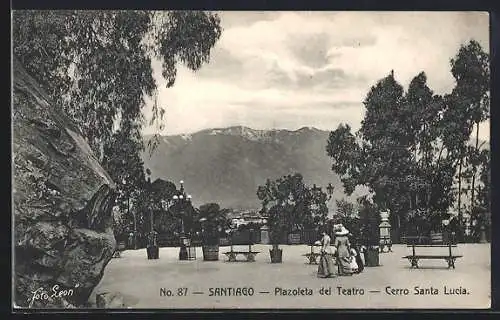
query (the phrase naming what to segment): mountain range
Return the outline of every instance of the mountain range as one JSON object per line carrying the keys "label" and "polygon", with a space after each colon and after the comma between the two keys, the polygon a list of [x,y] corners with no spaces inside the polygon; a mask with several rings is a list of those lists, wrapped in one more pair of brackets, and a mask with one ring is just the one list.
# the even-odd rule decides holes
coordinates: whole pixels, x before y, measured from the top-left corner
{"label": "mountain range", "polygon": [[329,132],[310,127],[304,127],[295,131],[283,130],[256,130],[242,126],[221,128],[203,130],[193,134],[185,135],[163,136],[157,148],[151,157],[146,151],[143,156],[146,168],[150,168],[153,180],[157,178],[168,179],[177,184],[179,180],[184,180],[186,190],[193,196],[193,202],[197,205],[209,202],[217,202],[223,207],[238,209],[260,209],[260,203],[256,195],[257,187],[265,183],[267,178],[275,179],[287,174],[298,172],[302,174],[306,183],[325,187],[329,182],[335,187],[334,198],[344,197],[343,188],[339,178],[331,169],[330,160],[326,153],[326,146]]}
{"label": "mountain range", "polygon": [[[260,203],[256,195],[257,187],[265,183],[266,179],[276,179],[286,174],[301,173],[308,185],[315,184],[324,188],[329,182],[335,187],[332,201],[328,204],[332,213],[335,209],[334,199],[342,199],[353,200],[367,191],[361,187],[351,197],[345,196],[339,176],[331,170],[331,161],[325,152],[329,132],[310,127],[304,127],[294,131],[281,129],[265,130],[257,130],[242,126],[208,129],[191,134],[161,136],[159,145],[151,156],[146,150],[143,155],[145,167],[150,169],[152,181],[157,178],[173,181],[177,186],[182,179],[186,190],[192,197],[194,205],[198,206],[204,203],[215,202],[226,208],[249,210],[260,209]],[[146,136],[147,142],[150,136]]]}

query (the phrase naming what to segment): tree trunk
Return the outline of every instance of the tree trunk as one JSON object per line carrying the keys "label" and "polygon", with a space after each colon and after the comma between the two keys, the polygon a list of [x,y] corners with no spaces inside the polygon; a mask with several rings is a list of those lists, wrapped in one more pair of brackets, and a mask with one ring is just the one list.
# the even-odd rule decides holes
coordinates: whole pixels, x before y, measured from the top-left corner
{"label": "tree trunk", "polygon": [[[472,186],[471,184],[472,191],[471,189],[471,213],[474,213],[474,209],[475,205],[474,201],[475,199],[475,180],[477,168],[477,164],[474,164],[473,167]],[[479,152],[479,122],[477,122],[476,125],[476,136],[475,149],[477,155]]]}
{"label": "tree trunk", "polygon": [[[50,99],[40,86],[14,58],[13,63],[13,158],[14,249],[14,269],[15,305],[21,307],[55,308],[81,307],[86,304],[95,286],[100,282],[105,267],[112,257],[116,247],[116,243],[112,228],[112,209],[116,196],[114,183],[99,163],[76,125]],[[59,293],[68,290],[72,293],[61,298],[33,299],[34,292],[51,295],[56,285]]]}
{"label": "tree trunk", "polygon": [[458,183],[458,221],[459,225],[460,235],[462,235],[462,224],[463,226],[461,207],[461,188],[462,190],[461,182],[462,176],[461,178],[462,169],[463,157],[461,156],[459,163]]}
{"label": "tree trunk", "polygon": [[150,231],[153,232],[154,228],[153,213],[153,211],[151,207],[150,210]]}

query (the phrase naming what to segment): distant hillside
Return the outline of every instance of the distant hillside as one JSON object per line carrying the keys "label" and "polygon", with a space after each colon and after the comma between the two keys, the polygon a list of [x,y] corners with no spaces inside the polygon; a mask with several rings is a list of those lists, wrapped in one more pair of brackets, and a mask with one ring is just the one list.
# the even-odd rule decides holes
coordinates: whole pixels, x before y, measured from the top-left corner
{"label": "distant hillside", "polygon": [[261,208],[256,195],[257,186],[266,182],[266,178],[277,178],[288,173],[301,172],[307,183],[315,183],[322,186],[332,183],[335,187],[335,198],[343,197],[343,190],[339,177],[330,170],[331,165],[325,149],[329,132],[311,128],[302,128],[296,131],[280,130],[255,130],[240,126],[227,128],[205,130],[189,135],[165,136],[151,158],[146,152],[143,157],[146,166],[152,170],[152,178],[159,177],[177,182],[184,179],[187,190],[193,195],[194,203],[199,204],[214,201],[225,207],[248,209]]}
{"label": "distant hillside", "polygon": [[[274,179],[289,173],[300,172],[307,183],[325,187],[329,182],[335,186],[334,199],[347,198],[343,192],[343,187],[338,176],[331,169],[330,159],[326,155],[326,145],[329,132],[307,127],[295,131],[283,130],[256,130],[239,126],[226,128],[209,129],[187,135],[164,136],[151,158],[147,152],[143,156],[146,167],[151,169],[153,179],[160,178],[170,180],[177,184],[181,180],[185,181],[186,190],[193,196],[193,202],[197,205],[209,202],[218,202],[224,207],[239,209],[259,209],[260,205],[255,190],[269,178]],[[335,210],[333,199],[329,210]],[[357,193],[350,198],[354,199],[361,193]]]}

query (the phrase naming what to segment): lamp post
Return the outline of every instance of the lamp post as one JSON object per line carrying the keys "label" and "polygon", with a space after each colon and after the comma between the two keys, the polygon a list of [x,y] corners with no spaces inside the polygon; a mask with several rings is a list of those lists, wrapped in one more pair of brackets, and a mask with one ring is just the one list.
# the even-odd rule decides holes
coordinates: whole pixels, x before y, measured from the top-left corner
{"label": "lamp post", "polygon": [[329,197],[328,200],[331,200],[333,194],[334,188],[332,184],[330,183],[329,183],[326,189]]}
{"label": "lamp post", "polygon": [[480,222],[480,228],[479,226],[480,233],[479,242],[482,243],[487,243],[486,230],[485,224]]}
{"label": "lamp post", "polygon": [[443,240],[446,242],[450,242],[451,240],[451,235],[449,232],[450,219],[443,219],[442,222],[444,234],[443,235]]}
{"label": "lamp post", "polygon": [[186,238],[185,234],[184,217],[185,211],[185,207],[190,204],[192,199],[191,195],[186,195],[184,188],[184,181],[180,180],[180,189],[177,194],[173,196],[173,200],[174,204],[180,207],[181,213],[181,222],[180,243],[179,260],[188,260],[189,258],[187,247],[189,244],[189,239]]}
{"label": "lamp post", "polygon": [[151,172],[148,167],[146,171],[148,178],[147,176],[146,186],[148,194],[148,204],[150,216],[150,231],[147,238],[147,251],[148,259],[159,259],[158,235],[158,234],[154,229],[154,208],[152,207],[151,198],[152,185],[150,176]]}
{"label": "lamp post", "polygon": [[[334,190],[334,186],[330,183],[329,182],[326,188],[326,189],[328,196],[328,202],[331,201],[333,194]],[[327,219],[330,219],[329,210],[330,212],[329,204],[327,207],[328,210]],[[331,216],[332,218],[334,214],[333,211]]]}

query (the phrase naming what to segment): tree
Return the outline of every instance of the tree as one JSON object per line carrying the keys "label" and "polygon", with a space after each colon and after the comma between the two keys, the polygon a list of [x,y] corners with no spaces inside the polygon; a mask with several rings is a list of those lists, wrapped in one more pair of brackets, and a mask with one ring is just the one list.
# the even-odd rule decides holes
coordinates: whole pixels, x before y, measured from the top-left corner
{"label": "tree", "polygon": [[342,200],[336,200],[336,206],[337,208],[336,213],[336,217],[339,218],[351,218],[356,216],[356,211],[353,203],[349,202],[344,199],[340,199]]}
{"label": "tree", "polygon": [[361,242],[368,246],[375,247],[379,246],[380,234],[379,228],[380,220],[379,211],[377,205],[371,201],[372,200],[365,196],[358,198],[359,211],[361,228],[360,229],[360,236]]}
{"label": "tree", "polygon": [[319,188],[315,186],[311,187],[306,186],[300,173],[295,173],[297,174],[284,176],[273,181],[268,179],[265,185],[259,186],[257,190],[257,195],[262,204],[261,212],[269,216],[268,223],[271,233],[271,239],[276,248],[280,241],[283,234],[304,228],[312,228],[316,226],[325,224],[328,211],[326,204],[328,195]]}
{"label": "tree", "polygon": [[199,218],[201,222],[203,238],[203,243],[210,245],[215,245],[219,243],[219,239],[222,232],[229,228],[230,222],[227,215],[228,215],[229,211],[228,209],[221,209],[218,203],[208,203],[200,206],[198,211],[199,213]]}
{"label": "tree", "polygon": [[478,235],[480,230],[481,226],[487,227],[487,230],[491,228],[491,202],[490,204],[491,188],[490,186],[491,182],[490,151],[486,149],[481,151],[479,158],[480,163],[479,180],[480,184],[478,190],[477,199],[477,203],[472,212],[473,219],[477,221],[475,231],[474,229],[474,234]]}
{"label": "tree", "polygon": [[[468,129],[468,138],[470,137],[472,126],[475,126],[476,130],[475,144],[474,148],[468,148],[461,157],[466,156],[470,161],[471,196],[470,200],[471,206],[471,210],[475,211],[476,180],[479,166],[480,166],[479,126],[481,122],[489,119],[489,80],[490,76],[489,63],[489,55],[484,52],[480,44],[476,40],[472,40],[466,45],[462,45],[456,57],[451,60],[452,73],[456,81],[456,86],[454,91],[457,97],[457,102],[461,105],[461,109],[467,110],[468,117],[466,125]],[[461,178],[459,173],[459,180]]]}
{"label": "tree", "polygon": [[[450,119],[443,116],[446,109],[445,98],[439,95],[434,95],[432,91],[427,85],[427,77],[423,71],[411,81],[405,97],[405,101],[408,113],[409,133],[413,137],[409,148],[413,151],[413,172],[411,188],[410,210],[408,220],[418,217],[429,221],[431,227],[436,221],[440,221],[453,201],[453,178],[456,168],[456,157],[451,151],[457,148],[457,144],[463,140],[448,139],[448,135],[453,132],[449,129]],[[426,214],[428,217],[421,216]]]}
{"label": "tree", "polygon": [[[153,58],[162,61],[162,75],[167,81],[167,88],[175,84],[177,63],[182,63],[192,70],[196,70],[209,61],[211,49],[221,35],[220,18],[215,14],[198,11],[107,11],[62,11],[14,11],[13,16],[13,53],[37,79],[51,97],[78,125],[94,153],[118,183],[118,191],[127,198],[134,196],[140,201],[141,197],[132,194],[131,190],[140,188],[142,162],[138,160],[140,153],[145,147],[140,133],[146,121],[142,113],[146,98],[154,96],[157,88],[151,64]],[[158,130],[163,130],[162,120],[165,110],[155,102],[150,125],[155,125]],[[158,133],[148,143],[151,152],[158,143]],[[120,183],[125,178],[126,184]]]}
{"label": "tree", "polygon": [[340,124],[338,128],[330,133],[326,149],[327,153],[332,159],[332,170],[339,174],[343,183],[346,194],[351,195],[357,185],[366,185],[374,195],[374,201],[382,209],[389,209],[395,214],[391,216],[397,222],[392,225],[399,225],[401,216],[410,209],[408,199],[413,171],[410,147],[414,137],[407,128],[408,124],[404,121],[407,111],[404,107],[404,91],[401,85],[395,81],[393,72],[370,89],[364,102],[366,112],[359,131],[355,134],[351,133],[351,128],[347,125]]}
{"label": "tree", "polygon": [[357,185],[366,185],[374,195],[373,201],[382,210],[389,209],[393,214],[391,223],[397,230],[403,224],[411,226],[414,219],[427,219],[430,226],[439,224],[453,200],[453,179],[457,166],[460,166],[464,147],[468,138],[467,122],[470,116],[454,104],[459,101],[456,92],[446,96],[435,95],[427,85],[427,79],[424,72],[419,73],[411,82],[406,94],[392,73],[380,80],[368,93],[364,102],[366,112],[359,131],[353,134],[348,125],[341,125],[330,133],[326,150],[328,155],[332,158],[332,170],[338,173],[341,177],[346,193],[350,196]]}
{"label": "tree", "polygon": [[119,185],[118,190],[117,205],[123,215],[122,219],[123,223],[127,224],[130,229],[137,230],[137,213],[132,210],[132,206],[139,198],[139,194],[144,191],[145,174],[144,173],[143,162],[137,151],[141,142],[131,140],[131,137],[121,130],[114,133],[113,139],[117,142],[106,147],[108,147],[105,151],[106,155],[105,168],[117,185]]}
{"label": "tree", "polygon": [[361,226],[359,216],[357,209],[353,203],[349,202],[344,199],[336,200],[336,205],[337,209],[335,214],[333,218],[333,224],[341,224],[345,226],[351,233],[355,239],[359,239],[361,234],[360,233]]}
{"label": "tree", "polygon": [[[180,228],[181,214],[180,210],[173,210],[174,205],[172,202],[173,197],[178,191],[175,184],[173,182],[160,179],[156,179],[152,184],[149,191],[150,207],[153,211],[154,219],[154,229],[160,233],[171,234],[179,233]],[[185,210],[189,212],[193,211],[192,206],[188,206]]]}

